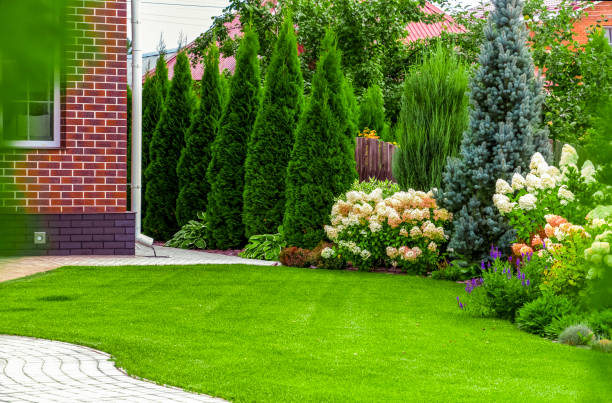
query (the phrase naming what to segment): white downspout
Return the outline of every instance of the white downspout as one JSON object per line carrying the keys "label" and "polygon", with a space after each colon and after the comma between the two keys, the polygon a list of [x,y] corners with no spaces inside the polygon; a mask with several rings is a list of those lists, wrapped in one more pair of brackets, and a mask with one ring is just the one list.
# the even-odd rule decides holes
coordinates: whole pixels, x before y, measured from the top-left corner
{"label": "white downspout", "polygon": [[140,32],[141,21],[140,20],[140,0],[132,0],[131,14],[132,21],[132,118],[131,165],[131,208],[135,213],[135,226],[136,242],[150,246],[152,245],[153,239],[141,233],[141,187],[142,180],[141,176],[142,146],[142,54]]}

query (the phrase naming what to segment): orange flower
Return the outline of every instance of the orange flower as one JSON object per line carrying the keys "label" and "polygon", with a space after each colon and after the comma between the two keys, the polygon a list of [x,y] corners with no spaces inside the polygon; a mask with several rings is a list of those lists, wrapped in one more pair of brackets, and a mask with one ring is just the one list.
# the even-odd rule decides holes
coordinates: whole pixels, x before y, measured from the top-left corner
{"label": "orange flower", "polygon": [[547,223],[554,227],[560,226],[561,224],[569,222],[566,219],[560,216],[556,215],[550,215],[552,216],[547,216],[546,219]]}
{"label": "orange flower", "polygon": [[523,243],[513,243],[511,247],[513,254],[517,256],[520,256],[522,252],[520,251],[524,248],[528,248],[531,249],[529,246]]}
{"label": "orange flower", "polygon": [[540,246],[541,247],[543,245],[541,237],[538,235],[534,235],[531,241],[531,246],[535,248],[536,247]]}

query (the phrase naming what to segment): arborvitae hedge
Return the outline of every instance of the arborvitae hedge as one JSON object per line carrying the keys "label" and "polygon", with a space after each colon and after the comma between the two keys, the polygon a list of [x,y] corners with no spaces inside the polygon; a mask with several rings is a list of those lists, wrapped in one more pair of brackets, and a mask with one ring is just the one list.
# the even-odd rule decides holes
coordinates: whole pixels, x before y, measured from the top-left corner
{"label": "arborvitae hedge", "polygon": [[205,56],[205,68],[201,83],[201,95],[199,108],[186,137],[185,146],[182,151],[177,170],[179,181],[180,190],[176,205],[176,213],[178,224],[182,226],[190,220],[197,218],[197,213],[206,210],[207,197],[210,187],[206,177],[206,171],[211,159],[211,147],[217,134],[218,124],[222,111],[222,106],[219,67],[219,52],[214,43]]}
{"label": "arborvitae hedge", "polygon": [[[142,217],[146,217],[146,191],[147,183],[146,172],[150,163],[150,146],[154,131],[160,119],[163,108],[164,100],[168,90],[168,72],[165,60],[164,53],[160,51],[160,55],[157,61],[155,74],[146,78],[143,86],[142,99],[142,190],[141,207]],[[143,222],[143,230],[146,234],[147,230]]]}
{"label": "arborvitae hedge", "polygon": [[537,150],[546,158],[550,158],[550,148],[546,131],[541,129],[541,105],[543,98],[540,81],[536,80],[530,52],[526,44],[527,35],[522,13],[523,1],[509,0],[493,0],[495,8],[492,12],[484,32],[485,38],[479,58],[480,65],[470,84],[471,108],[468,128],[463,136],[459,158],[449,158],[443,178],[442,192],[438,196],[439,203],[454,213],[453,228],[449,247],[468,258],[478,259],[486,254],[491,245],[507,246],[514,239],[514,233],[493,205],[492,198],[498,177],[509,181],[515,171],[528,171],[530,157]]}
{"label": "arborvitae hedge", "polygon": [[385,114],[383,94],[381,88],[375,84],[369,87],[363,95],[359,107],[359,124],[358,128],[360,131],[367,127],[371,130],[375,130],[381,136],[385,128]]}
{"label": "arborvitae hedge", "polygon": [[291,17],[286,19],[280,31],[267,71],[262,101],[248,146],[248,152],[245,164],[245,180],[243,218],[247,237],[258,234],[275,233],[282,223],[285,205],[285,184],[287,168],[295,137],[295,131],[302,107],[303,99],[303,83],[297,49],[297,42]]}
{"label": "arborvitae hedge", "polygon": [[354,153],[354,133],[356,129],[348,110],[348,91],[341,69],[341,56],[335,45],[333,33],[328,32],[324,38],[323,47],[312,82],[312,92],[299,122],[295,144],[292,152],[287,174],[287,202],[283,225],[283,231],[289,245],[311,248],[324,238],[323,226],[327,221],[335,198],[348,189],[356,176]]}
{"label": "arborvitae hedge", "polygon": [[238,49],[235,72],[230,83],[230,96],[221,119],[219,131],[214,143],[212,159],[207,172],[207,178],[210,184],[206,217],[209,234],[208,241],[209,248],[228,249],[241,247],[245,242],[244,225],[242,221],[244,181],[244,165],[247,149],[247,143],[251,134],[259,105],[259,89],[260,83],[259,62],[257,55],[259,46],[257,35],[247,27]]}
{"label": "arborvitae hedge", "polygon": [[193,97],[191,93],[192,82],[189,61],[184,51],[177,56],[174,75],[161,117],[150,144],[150,163],[146,171],[147,185],[146,194],[147,208],[144,223],[147,233],[156,239],[165,240],[170,239],[179,228],[176,218],[175,207],[179,191],[177,173],[177,165],[185,140],[185,135],[190,126]]}

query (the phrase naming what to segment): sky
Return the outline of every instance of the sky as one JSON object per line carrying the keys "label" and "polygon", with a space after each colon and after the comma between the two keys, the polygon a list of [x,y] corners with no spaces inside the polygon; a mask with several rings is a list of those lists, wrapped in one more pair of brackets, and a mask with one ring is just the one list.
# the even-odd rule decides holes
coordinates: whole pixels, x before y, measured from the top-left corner
{"label": "sky", "polygon": [[[188,44],[211,26],[213,17],[221,14],[223,9],[229,4],[229,0],[141,0],[141,13],[142,49],[144,53],[156,51],[162,34],[167,49],[173,49],[177,47],[181,32]],[[478,5],[482,0],[449,0],[449,3],[460,3],[468,5]],[[128,0],[128,18],[131,18],[131,1]],[[131,21],[128,25],[128,37],[131,37]]]}

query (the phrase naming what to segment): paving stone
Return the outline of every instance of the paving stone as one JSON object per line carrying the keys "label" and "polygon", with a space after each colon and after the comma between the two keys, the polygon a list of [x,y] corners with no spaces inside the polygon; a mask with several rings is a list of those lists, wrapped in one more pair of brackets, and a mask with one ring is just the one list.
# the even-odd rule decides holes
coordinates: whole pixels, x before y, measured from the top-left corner
{"label": "paving stone", "polygon": [[129,376],[121,370],[115,367],[108,354],[89,348],[61,342],[17,336],[0,335],[0,402],[180,402],[196,402],[221,403],[225,400],[188,392],[177,388],[161,386],[144,380],[138,380]]}

